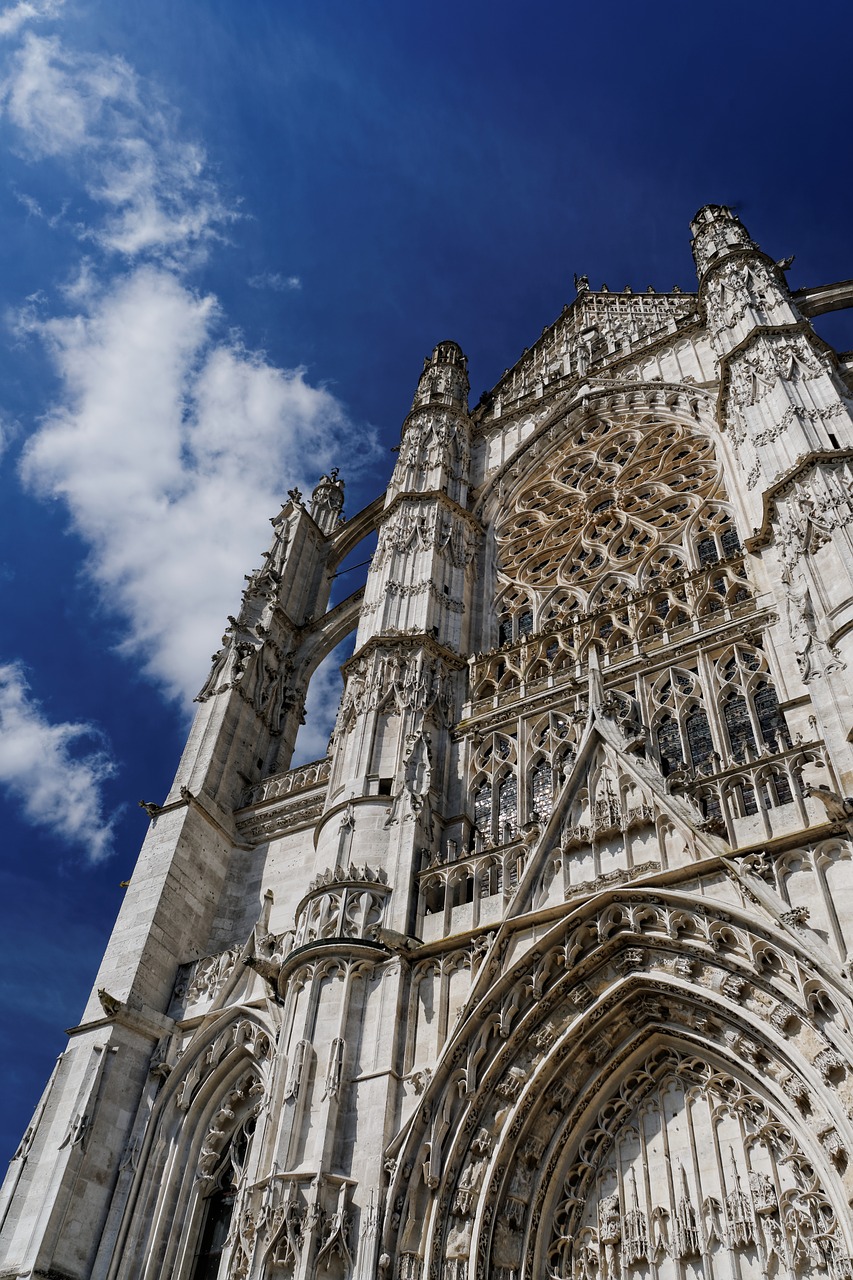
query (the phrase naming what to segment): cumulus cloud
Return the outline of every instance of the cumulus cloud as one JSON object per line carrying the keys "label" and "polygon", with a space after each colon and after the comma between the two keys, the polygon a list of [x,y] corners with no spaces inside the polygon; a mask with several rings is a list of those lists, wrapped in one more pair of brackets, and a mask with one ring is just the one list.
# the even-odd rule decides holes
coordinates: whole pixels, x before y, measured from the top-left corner
{"label": "cumulus cloud", "polygon": [[20,663],[0,663],[0,783],[20,805],[28,822],[49,830],[64,841],[83,847],[90,862],[100,861],[113,851],[112,819],[104,817],[101,784],[114,773],[114,766],[103,748],[99,734],[89,723],[51,723],[32,694]]}
{"label": "cumulus cloud", "polygon": [[280,273],[265,272],[249,277],[247,282],[251,288],[276,292],[288,292],[301,290],[302,282],[299,276],[285,276]]}
{"label": "cumulus cloud", "polygon": [[[192,697],[201,684],[227,614],[234,611],[243,577],[270,542],[269,517],[278,511],[286,489],[295,483],[310,490],[320,472],[338,460],[352,428],[338,400],[326,389],[309,384],[303,370],[280,370],[234,341],[217,338],[219,315],[216,299],[196,293],[168,270],[143,265],[99,292],[91,286],[86,306],[66,316],[40,319],[31,310],[21,324],[47,344],[64,392],[26,447],[21,465],[25,481],[41,495],[65,499],[75,528],[90,547],[89,568],[107,603],[127,621],[126,652],[140,657],[148,673],[172,696]],[[361,452],[363,460],[370,458],[372,442],[366,435]]]}
{"label": "cumulus cloud", "polygon": [[[27,159],[59,163],[90,199],[79,232],[88,254],[60,291],[62,312],[51,314],[45,294],[34,295],[17,318],[18,334],[42,341],[58,376],[60,391],[23,450],[20,475],[34,493],[66,503],[73,526],[88,546],[88,572],[125,626],[124,649],[169,696],[189,699],[199,689],[228,613],[236,610],[243,576],[270,541],[269,519],[292,484],[309,490],[321,471],[338,461],[353,430],[341,405],[326,388],[310,384],[303,369],[280,369],[227,335],[217,299],[191,289],[187,271],[210,250],[234,216],[211,179],[203,147],[182,137],[177,118],[163,98],[120,57],[87,54],[70,49],[58,38],[25,29],[29,18],[54,12],[49,0],[35,0],[7,11],[9,32],[24,27],[0,88],[0,107]],[[287,292],[302,288],[299,277],[263,271],[249,280],[252,287]],[[50,214],[32,196],[18,196],[30,214],[52,225],[66,219],[67,205]],[[371,462],[373,440],[364,434],[358,452],[360,466]]]}
{"label": "cumulus cloud", "polygon": [[80,229],[81,236],[127,257],[147,255],[184,265],[222,235],[222,228],[237,215],[225,205],[207,170],[206,154],[199,144],[181,138],[175,114],[121,57],[86,54],[70,50],[55,36],[42,36],[28,30],[10,60],[8,72],[0,87],[0,106],[16,130],[20,147],[30,159],[50,158],[73,162],[89,197],[106,211],[102,219]]}
{"label": "cumulus cloud", "polygon": [[19,2],[0,11],[0,38],[8,38],[15,35],[30,22],[48,19],[58,16],[64,6],[64,0],[19,0]]}

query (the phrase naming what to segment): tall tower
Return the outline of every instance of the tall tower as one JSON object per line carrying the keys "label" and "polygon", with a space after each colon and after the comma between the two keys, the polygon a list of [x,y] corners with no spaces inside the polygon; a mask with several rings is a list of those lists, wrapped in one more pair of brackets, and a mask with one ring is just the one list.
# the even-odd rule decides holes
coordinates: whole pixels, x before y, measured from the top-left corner
{"label": "tall tower", "polygon": [[[790,291],[782,267],[761,251],[728,208],[707,206],[692,223],[697,293],[614,293],[579,279],[577,297],[471,412],[465,355],[446,340],[425,360],[387,491],[347,520],[338,473],[322,477],[308,503],[292,490],[199,694],[199,708],[171,793],[149,809],[152,824],[90,1000],[12,1162],[0,1203],[0,1275],[80,1280],[553,1280],[853,1280],[853,1003],[848,995],[853,927],[853,714],[852,363],[818,338],[810,318],[853,301],[850,283]],[[327,757],[290,768],[311,674],[350,631],[357,636]],[[329,610],[330,579],[343,558],[371,531],[379,534],[365,588]]]}

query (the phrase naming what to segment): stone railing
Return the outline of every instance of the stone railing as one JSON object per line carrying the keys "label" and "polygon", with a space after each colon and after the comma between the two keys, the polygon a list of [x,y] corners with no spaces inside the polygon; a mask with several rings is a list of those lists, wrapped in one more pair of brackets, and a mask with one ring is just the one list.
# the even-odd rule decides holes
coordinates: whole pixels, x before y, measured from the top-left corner
{"label": "stone railing", "polygon": [[281,799],[299,792],[324,785],[329,781],[331,760],[327,757],[279,774],[273,775],[247,789],[241,799],[241,808],[259,805],[264,802]]}

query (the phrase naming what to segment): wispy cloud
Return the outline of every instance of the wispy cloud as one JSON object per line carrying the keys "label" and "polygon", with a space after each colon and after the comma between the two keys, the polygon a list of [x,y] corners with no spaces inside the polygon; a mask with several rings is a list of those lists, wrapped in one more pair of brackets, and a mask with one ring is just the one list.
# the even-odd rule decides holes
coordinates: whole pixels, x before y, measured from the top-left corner
{"label": "wispy cloud", "polygon": [[[217,339],[219,315],[216,299],[195,293],[169,271],[145,265],[99,292],[91,287],[85,306],[66,316],[40,319],[31,309],[20,324],[45,342],[62,382],[63,394],[25,449],[22,475],[38,493],[65,499],[75,527],[90,548],[89,570],[110,604],[127,622],[127,650],[142,657],[149,673],[172,695],[193,696],[201,683],[227,613],[234,611],[243,574],[257,562],[270,537],[268,520],[294,482],[310,490],[320,471],[335,462],[352,427],[340,403],[324,388],[309,385],[303,370],[280,370],[232,340]],[[365,435],[362,458],[370,459],[371,439]]]}
{"label": "wispy cloud", "polygon": [[211,241],[222,238],[224,227],[238,215],[226,205],[208,172],[204,148],[181,137],[176,116],[159,94],[120,57],[92,55],[69,50],[56,36],[43,36],[27,31],[9,61],[8,71],[0,87],[0,106],[16,131],[17,146],[29,158],[72,162],[89,198],[104,210],[103,216],[80,229],[81,236],[128,258],[146,255],[183,265],[204,253]]}
{"label": "wispy cloud", "polygon": [[[58,38],[24,30],[0,90],[0,103],[28,159],[64,163],[70,181],[81,182],[90,201],[91,222],[80,229],[88,254],[61,290],[64,310],[59,315],[42,294],[33,297],[17,318],[18,334],[42,341],[58,376],[60,390],[22,453],[21,475],[35,493],[65,500],[74,527],[88,545],[88,572],[126,625],[124,646],[169,696],[192,697],[202,682],[227,614],[236,608],[243,576],[270,541],[268,519],[292,484],[309,490],[321,471],[338,460],[353,429],[342,406],[326,388],[310,384],[304,369],[279,369],[227,331],[217,300],[190,287],[188,270],[217,242],[233,215],[210,177],[202,146],[184,138],[169,104],[121,58],[71,52]],[[253,287],[287,291],[301,288],[299,277],[263,272],[252,278]],[[373,441],[363,432],[358,464],[369,466]],[[21,197],[33,216],[45,217],[41,204]]]}
{"label": "wispy cloud", "polygon": [[0,783],[19,804],[28,822],[47,829],[66,842],[82,847],[91,862],[101,861],[113,851],[112,821],[104,816],[101,783],[114,773],[114,766],[103,748],[99,732],[87,723],[51,723],[38,702],[33,699],[22,666],[17,663],[0,664]]}
{"label": "wispy cloud", "polygon": [[251,288],[261,290],[268,290],[281,293],[301,290],[302,286],[301,278],[297,276],[285,276],[280,273],[272,273],[268,272],[254,275],[248,278],[247,282]]}
{"label": "wispy cloud", "polygon": [[30,22],[49,19],[59,15],[64,6],[65,0],[19,0],[19,2],[0,11],[0,38],[8,38],[14,36]]}

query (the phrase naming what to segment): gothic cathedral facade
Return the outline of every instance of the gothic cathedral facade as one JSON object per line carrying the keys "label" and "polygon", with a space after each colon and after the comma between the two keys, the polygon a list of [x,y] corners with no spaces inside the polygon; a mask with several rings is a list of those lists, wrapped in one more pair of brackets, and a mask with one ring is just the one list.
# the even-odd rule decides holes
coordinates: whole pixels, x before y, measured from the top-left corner
{"label": "gothic cathedral facade", "polygon": [[[91,1280],[852,1280],[853,1259],[853,437],[851,362],[817,337],[809,318],[853,302],[853,282],[796,291],[726,207],[706,206],[692,223],[697,293],[615,293],[578,281],[578,296],[472,411],[463,351],[443,341],[425,362],[387,492],[346,521],[338,476],[324,476],[308,504],[293,490],[215,656],[171,793],[158,805],[89,1002],[11,1164],[1,1201],[0,1276]],[[308,681],[320,659],[358,628],[327,758],[289,768]],[[330,576],[363,537],[379,532],[365,588],[329,609]]]}

